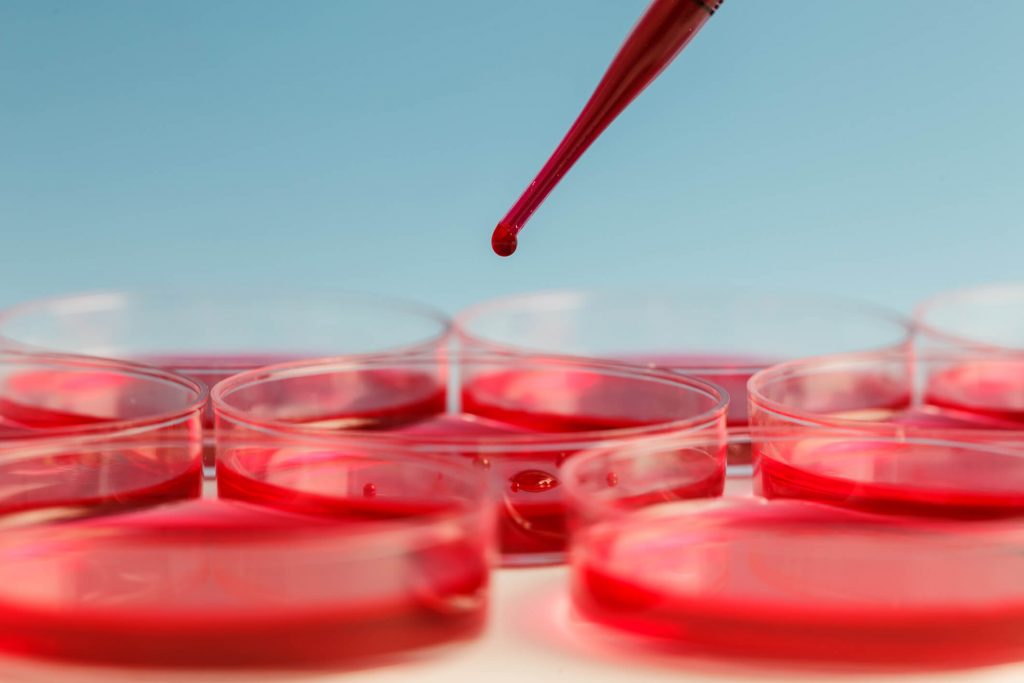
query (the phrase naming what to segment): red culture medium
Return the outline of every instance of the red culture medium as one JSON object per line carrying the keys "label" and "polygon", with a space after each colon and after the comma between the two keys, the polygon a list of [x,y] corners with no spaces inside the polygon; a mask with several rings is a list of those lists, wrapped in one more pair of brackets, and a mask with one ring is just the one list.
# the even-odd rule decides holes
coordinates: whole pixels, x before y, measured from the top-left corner
{"label": "red culture medium", "polygon": [[727,414],[727,424],[731,427],[742,428],[748,425],[747,383],[754,373],[777,362],[767,358],[739,355],[683,354],[650,354],[640,355],[632,354],[619,357],[623,362],[670,369],[713,383],[727,392],[730,398]]}
{"label": "red culture medium", "polygon": [[476,635],[484,625],[488,571],[482,539],[436,525],[388,529],[362,519],[339,520],[295,514],[238,502],[202,500],[57,525],[44,525],[5,531],[0,546],[0,649],[24,654],[111,663],[154,666],[272,665],[310,667],[345,664]]}
{"label": "red culture medium", "polygon": [[[397,370],[360,370],[360,380],[351,384],[303,381],[289,387],[272,381],[267,387],[280,399],[293,390],[308,398],[307,405],[298,407],[291,421],[304,427],[350,430],[357,439],[360,432],[386,432],[408,442],[394,441],[393,448],[400,449],[402,443],[418,444],[423,452],[454,454],[486,471],[500,501],[498,535],[500,548],[507,561],[517,556],[559,558],[565,549],[567,534],[560,466],[572,455],[595,440],[616,439],[615,430],[653,429],[686,411],[682,387],[600,374],[586,369],[489,371],[463,380],[460,413],[446,412],[446,392],[429,372]],[[239,476],[231,462],[217,467],[220,494],[269,505],[332,505],[304,494],[305,503],[251,476]],[[687,485],[689,495],[717,495],[724,489],[724,468],[721,462],[706,461],[704,477]],[[325,412],[314,396],[327,403],[331,392],[340,394],[358,387],[358,400],[335,412]],[[360,454],[360,446],[355,442],[347,455]],[[707,428],[713,430],[717,419],[709,414]],[[296,474],[303,468],[295,463]]]}
{"label": "red culture medium", "polygon": [[804,441],[781,448],[768,448],[760,451],[759,469],[762,494],[770,498],[798,498],[832,503],[880,513],[925,515],[969,519],[1024,515],[1024,454],[954,444],[929,446],[913,443],[864,442],[838,443],[833,439],[816,442],[811,434]]}
{"label": "red culture medium", "polygon": [[[414,499],[380,479],[362,488],[359,500],[372,505],[322,508],[301,497],[310,516],[296,504],[258,507],[235,501],[183,501],[201,495],[199,404],[183,422],[124,436],[104,414],[122,405],[144,405],[155,398],[115,373],[70,377],[50,372],[27,372],[9,377],[1,411],[18,422],[17,440],[0,440],[0,515],[9,515],[0,547],[0,637],[0,649],[21,654],[123,664],[160,666],[279,665],[304,667],[348,663],[476,635],[484,624],[490,553],[488,533],[436,516],[461,511],[435,495]],[[61,398],[52,405],[27,399],[52,395]],[[17,514],[31,511],[33,524],[24,526]],[[71,435],[72,439],[54,443],[53,434]]]}
{"label": "red culture medium", "polygon": [[586,617],[609,626],[679,643],[682,648],[777,658],[960,664],[1014,660],[1024,656],[1024,592],[1018,579],[1024,568],[1021,531],[1008,523],[938,521],[878,516],[800,501],[764,501],[728,498],[707,504],[688,502],[657,505],[593,525],[578,536],[572,557],[572,593],[575,606]]}
{"label": "red culture medium", "polygon": [[0,406],[0,516],[50,508],[63,516],[95,513],[99,510],[145,507],[168,501],[199,497],[201,490],[199,427],[202,391],[184,379],[139,367],[85,359],[45,356],[20,358],[5,355],[3,362],[3,384]]}
{"label": "red culture medium", "polygon": [[[712,383],[725,390],[730,399],[726,415],[726,423],[729,430],[746,429],[749,424],[747,385],[753,374],[759,370],[773,365],[772,361],[740,355],[677,354],[633,355],[621,358],[626,362],[637,363],[648,366],[668,368]],[[727,459],[730,467],[749,467],[753,459],[751,444],[744,442],[729,443]]]}
{"label": "red culture medium", "polygon": [[[134,449],[125,447],[59,452],[0,464],[0,515],[54,509],[62,515],[77,514],[93,514],[98,511],[147,507],[165,502],[200,497],[203,473],[198,458],[185,459],[168,453],[169,449],[150,447]],[[4,450],[0,442],[0,454]]]}
{"label": "red culture medium", "polygon": [[[808,381],[801,400],[816,401],[817,411],[786,407],[784,416],[751,402],[760,427],[788,426],[805,430],[806,438],[786,443],[757,446],[760,490],[767,497],[815,500],[881,513],[923,515],[958,518],[982,518],[1024,515],[1024,412],[1019,401],[1024,383],[1024,361],[999,359],[944,363],[928,374],[921,402],[914,401],[905,377],[855,370],[829,370],[817,388]],[[837,443],[834,439],[815,440],[815,430],[829,426],[883,434],[902,434],[936,440],[933,444],[878,442]],[[845,387],[830,397],[821,387]],[[824,409],[830,402],[835,410]]]}
{"label": "red culture medium", "polygon": [[542,169],[494,230],[491,242],[493,251],[500,256],[508,256],[516,251],[518,234],[534,212],[579,158],[610,124],[658,75],[690,41],[709,18],[722,5],[722,0],[654,0],[627,38],[578,117]]}

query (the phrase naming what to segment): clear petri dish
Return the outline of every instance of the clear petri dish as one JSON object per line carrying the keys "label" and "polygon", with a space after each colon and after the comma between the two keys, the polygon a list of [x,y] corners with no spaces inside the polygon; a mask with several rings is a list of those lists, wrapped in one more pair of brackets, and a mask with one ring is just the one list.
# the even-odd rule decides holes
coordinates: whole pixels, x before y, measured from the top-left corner
{"label": "clear petri dish", "polygon": [[[277,288],[265,291],[169,288],[162,290],[130,292],[115,291],[73,295],[23,303],[0,311],[0,349],[57,352],[130,360],[179,372],[209,386],[239,371],[293,359],[356,354],[429,352],[446,344],[450,323],[442,313],[412,302],[353,292],[290,292]],[[204,458],[208,476],[213,473],[212,414],[206,413],[207,445]]]}
{"label": "clear petri dish", "polygon": [[192,380],[161,370],[117,361],[58,355],[0,353],[0,516],[62,516],[88,514],[101,510],[146,506],[158,502],[199,496],[201,487],[201,413],[207,397],[205,388]]}
{"label": "clear petri dish", "polygon": [[[675,493],[688,481],[687,461],[654,446],[631,444],[623,448],[601,449],[578,455],[566,466],[564,477],[573,529],[570,565],[572,604],[583,618],[652,643],[680,651],[801,660],[942,665],[968,665],[1016,660],[1024,656],[1024,589],[1018,579],[1024,567],[1024,536],[1019,519],[960,519],[872,513],[811,500],[735,496],[695,499]],[[818,447],[871,453],[882,447],[900,447],[905,455],[931,457],[936,447],[972,450],[997,458],[1023,456],[1003,446],[818,430]],[[763,431],[729,437],[785,453],[805,443],[805,434]],[[717,447],[716,443],[693,439],[690,454]]]}
{"label": "clear petri dish", "polygon": [[916,309],[914,315],[916,345],[923,349],[1012,352],[1024,353],[1024,283],[1000,283],[943,292],[924,301]]}
{"label": "clear petri dish", "polygon": [[[750,416],[755,429],[788,429],[804,436],[780,446],[755,444],[757,458],[755,483],[766,496],[824,500],[875,511],[963,517],[1016,515],[1024,504],[1024,460],[984,448],[984,443],[1024,448],[1024,415],[1018,408],[1024,387],[1024,356],[941,352],[905,354],[854,354],[793,361],[757,373],[750,382]],[[825,428],[934,439],[933,446],[881,443],[872,450],[819,443],[818,434]]]}
{"label": "clear petri dish", "polygon": [[[235,464],[234,472],[280,494],[273,507],[230,498],[186,501],[54,523],[31,523],[5,528],[0,543],[0,649],[16,654],[112,664],[171,667],[222,666],[310,668],[365,666],[476,636],[484,628],[493,545],[493,515],[482,473],[465,463],[410,459],[397,454],[357,457],[291,441],[276,451],[264,443],[223,445],[223,458]],[[372,475],[375,489],[332,486],[329,494],[310,490],[311,482],[354,480]]]}
{"label": "clear petri dish", "polygon": [[[340,439],[357,452],[388,452],[393,449],[469,462],[487,474],[493,495],[499,502],[499,537],[503,563],[523,565],[562,561],[567,536],[559,468],[581,448],[704,432],[723,439],[727,399],[723,391],[701,380],[665,371],[581,359],[468,352],[455,357],[434,354],[415,357],[338,358],[284,364],[239,374],[217,385],[213,393],[218,439],[261,438],[271,443],[281,438],[312,437],[327,443]],[[721,492],[724,476],[722,468],[708,467],[698,485],[702,491]],[[218,487],[231,490],[238,478],[233,461],[218,467]],[[237,497],[262,497],[260,488],[247,493],[232,492]],[[252,486],[251,480],[241,480],[240,486]]]}
{"label": "clear petri dish", "polygon": [[[519,353],[550,353],[611,359],[667,368],[709,380],[726,389],[731,397],[727,422],[732,429],[748,425],[746,386],[752,374],[773,364],[797,358],[832,353],[906,348],[911,338],[909,322],[890,310],[854,301],[799,295],[773,294],[758,290],[715,289],[687,291],[556,291],[515,295],[477,304],[456,316],[455,327],[458,338],[466,348]],[[736,445],[730,456],[731,471],[741,475],[749,470],[750,451]]]}

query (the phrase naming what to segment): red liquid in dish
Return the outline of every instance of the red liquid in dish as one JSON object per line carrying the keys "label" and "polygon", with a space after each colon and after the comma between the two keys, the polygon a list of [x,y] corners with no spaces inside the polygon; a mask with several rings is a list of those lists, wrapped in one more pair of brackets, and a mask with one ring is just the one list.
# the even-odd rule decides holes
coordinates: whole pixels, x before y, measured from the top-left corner
{"label": "red liquid in dish", "polygon": [[730,398],[727,414],[728,427],[741,428],[748,426],[747,382],[754,373],[778,362],[769,359],[735,355],[685,354],[661,354],[659,355],[627,356],[621,357],[623,361],[674,370],[712,383],[726,390]]}
{"label": "red liquid in dish", "polygon": [[[384,502],[386,490],[371,469],[355,479],[349,461],[357,450],[302,455],[272,477],[273,483],[262,480],[261,463],[275,457],[275,450],[252,451],[243,474],[234,463],[219,463],[217,480],[219,495],[300,512],[348,516],[386,517],[439,511],[427,495],[415,506],[388,507]],[[566,542],[565,507],[559,474],[560,465],[573,453],[571,449],[503,450],[499,447],[482,451],[470,442],[456,451],[491,474],[490,478],[502,503],[499,510],[498,533],[500,547],[504,555],[556,555],[564,551]],[[541,434],[515,424],[469,414],[437,416],[397,430],[405,434],[445,438],[452,437],[492,439],[506,435]],[[678,497],[707,497],[721,494],[724,486],[724,471],[721,464],[708,459],[702,463],[706,474],[677,492]],[[316,487],[320,494],[310,493],[306,468],[301,459],[316,457]],[[363,497],[338,498],[338,492],[363,491]],[[324,459],[334,459],[337,468],[324,466]],[[294,494],[295,486],[304,489],[300,495]],[[364,495],[372,484],[373,496]]]}
{"label": "red liquid in dish", "polygon": [[500,256],[510,256],[517,248],[517,235],[531,215],[591,144],[629,104],[675,57],[688,43],[721,4],[723,0],[654,0],[626,40],[579,116],[534,180],[494,230],[491,241],[493,251]]}
{"label": "red liquid in dish", "polygon": [[925,401],[930,404],[950,410],[990,418],[1004,429],[1024,429],[1024,358],[1013,361],[1001,360],[979,360],[960,363],[935,373],[929,378]]}
{"label": "red liquid in dish", "polygon": [[592,620],[643,635],[680,642],[684,648],[790,659],[970,663],[1020,659],[1024,654],[1024,588],[1018,578],[1024,570],[1023,535],[1010,523],[944,522],[864,515],[852,511],[794,501],[759,502],[752,499],[725,499],[699,509],[690,503],[656,505],[615,521],[600,523],[582,533],[573,554],[572,593],[577,610]]}
{"label": "red liquid in dish", "polygon": [[[198,428],[198,416],[182,417],[161,426],[159,417],[147,422],[139,417],[159,412],[166,395],[148,394],[142,380],[114,372],[28,371],[8,376],[0,403],[0,451],[5,451],[0,466],[0,515],[57,507],[63,515],[103,509],[144,507],[163,502],[198,497],[201,489],[201,473],[196,436]],[[136,421],[131,436],[103,427],[125,419]],[[43,442],[34,445],[34,440],[54,436],[55,430],[65,437],[61,445]],[[79,428],[70,437],[68,430]]]}
{"label": "red liquid in dish", "polygon": [[836,403],[873,407],[813,415],[814,420],[828,426],[832,418],[863,421],[863,429],[885,434],[903,434],[939,440],[946,438],[977,444],[977,448],[931,444],[851,441],[847,443],[815,438],[814,428],[807,429],[807,439],[758,446],[760,487],[765,496],[816,500],[876,512],[964,518],[1024,515],[1024,421],[1018,411],[1024,375],[1007,374],[1008,364],[971,363],[955,365],[929,376],[924,404],[914,405],[908,393],[901,393],[905,381],[861,380],[852,392],[836,398]]}
{"label": "red liquid in dish", "polygon": [[[278,354],[229,354],[223,355],[201,354],[179,354],[153,356],[142,358],[141,362],[181,374],[201,383],[209,389],[226,378],[243,371],[278,363],[296,360],[294,356]],[[216,458],[216,449],[213,438],[214,416],[211,408],[208,404],[202,415],[202,425],[204,433],[204,439],[202,460],[207,475],[211,475],[214,470]]]}
{"label": "red liquid in dish", "polygon": [[769,445],[760,450],[759,468],[761,491],[768,498],[797,498],[832,503],[879,513],[907,514],[959,518],[984,518],[1024,514],[1024,453],[975,450],[965,446],[854,440],[816,439],[809,433],[805,440],[781,445]]}
{"label": "red liquid in dish", "polygon": [[[491,423],[529,429],[539,433],[587,432],[645,426],[658,422],[657,415],[665,416],[663,409],[651,409],[650,396],[643,396],[634,401],[627,394],[614,399],[608,387],[600,388],[601,377],[594,375],[592,388],[600,389],[601,400],[594,413],[587,413],[587,382],[585,377],[577,376],[569,392],[556,375],[532,377],[515,373],[496,373],[483,380],[471,383],[463,392],[463,408],[471,414],[488,418]],[[559,466],[576,451],[567,447],[534,452],[507,452],[489,458],[490,465],[503,489],[504,513],[499,528],[502,551],[508,554],[548,554],[553,556],[564,551],[567,535],[563,497],[559,477]],[[674,492],[681,498],[718,496],[724,488],[724,470],[719,462],[707,458],[697,463],[704,468],[704,476],[694,476],[692,483]],[[548,404],[561,392],[579,412],[550,413],[531,410],[531,406]],[[504,396],[516,396],[516,407],[510,409]],[[615,413],[603,414],[609,405],[617,406]]]}
{"label": "red liquid in dish", "polygon": [[99,370],[80,371],[66,370],[25,370],[6,377],[2,396],[0,396],[0,423],[15,436],[28,436],[32,433],[44,434],[50,430],[65,428],[92,428],[123,419],[137,418],[146,402],[145,381],[119,372]]}
{"label": "red liquid in dish", "polygon": [[[211,388],[219,382],[241,372],[265,366],[297,360],[297,356],[278,354],[225,355],[167,355],[146,358],[145,362],[189,377]],[[386,396],[391,400],[388,392],[404,391],[421,398],[421,405],[415,406],[403,404],[389,416],[398,422],[418,419],[419,412],[432,413],[444,408],[444,391],[438,388],[436,377],[413,373],[367,372],[360,375],[360,382],[366,385],[364,391],[371,402],[377,397]],[[391,425],[386,405],[375,408],[371,405],[361,407],[338,422],[337,428],[386,429]],[[208,475],[212,474],[216,459],[216,448],[213,435],[215,419],[212,408],[208,406],[203,413],[204,446],[203,451],[203,463]],[[315,389],[311,395],[302,397],[307,402],[316,401],[320,397]],[[269,389],[267,399],[274,400],[273,389]],[[295,406],[299,411],[303,410],[302,404]]]}
{"label": "red liquid in dish", "polygon": [[[704,354],[663,354],[653,355],[622,357],[621,360],[674,370],[713,383],[726,391],[730,399],[726,415],[727,426],[731,429],[745,429],[749,423],[747,392],[747,385],[753,373],[772,365],[774,361],[754,357]],[[729,444],[727,459],[730,466],[750,465],[753,459],[750,444],[737,442]]]}
{"label": "red liquid in dish", "polygon": [[[413,379],[417,373],[392,372],[393,378],[360,383],[359,404],[332,413],[318,412],[314,401],[294,422],[320,427],[331,426],[391,433],[445,445],[441,452],[457,454],[486,470],[501,502],[499,525],[500,547],[506,558],[518,555],[548,555],[553,559],[564,551],[566,542],[565,513],[559,467],[591,438],[582,433],[647,426],[680,416],[679,389],[655,384],[636,397],[637,381],[608,380],[597,372],[491,372],[468,381],[462,390],[462,413],[445,414],[445,394],[425,374],[421,383]],[[222,495],[263,503],[331,507],[330,498],[342,487],[376,485],[376,500],[382,496],[381,485],[370,476],[354,480],[343,462],[352,454],[339,451],[320,457],[337,459],[339,467],[333,476],[319,464],[317,490],[324,495],[315,504],[307,491],[299,498],[288,492],[307,476],[300,457],[283,468],[277,463],[269,489],[261,460],[270,463],[271,450],[252,456],[243,473],[236,462],[218,467],[218,487]],[[707,460],[705,477],[692,484],[685,496],[719,495],[724,485],[724,471],[720,463]],[[396,394],[404,400],[397,401],[393,385],[400,381],[418,389]]]}
{"label": "red liquid in dish", "polygon": [[146,507],[165,502],[199,497],[201,493],[202,473],[198,457],[187,459],[178,447],[150,447],[71,451],[41,457],[12,460],[0,464],[0,516],[34,510],[57,509],[61,515],[93,513],[104,510]]}
{"label": "red liquid in dish", "polygon": [[488,573],[481,540],[444,526],[397,529],[390,537],[380,536],[380,523],[349,525],[227,501],[194,501],[128,514],[8,532],[0,542],[0,648],[15,653],[113,663],[168,666],[269,665],[312,667],[347,663],[474,635],[483,627]]}
{"label": "red liquid in dish", "polygon": [[447,475],[429,460],[393,462],[354,447],[271,447],[247,446],[223,450],[218,467],[218,495],[222,498],[244,501],[291,512],[349,521],[382,521],[462,514],[469,510],[470,494],[464,482]]}

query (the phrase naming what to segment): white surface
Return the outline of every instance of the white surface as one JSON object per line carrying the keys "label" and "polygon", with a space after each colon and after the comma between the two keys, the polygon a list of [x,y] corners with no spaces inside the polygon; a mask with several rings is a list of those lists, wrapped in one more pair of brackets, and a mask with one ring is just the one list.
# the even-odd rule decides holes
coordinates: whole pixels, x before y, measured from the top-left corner
{"label": "white surface", "polygon": [[779,664],[670,656],[637,655],[570,615],[564,591],[565,571],[563,567],[524,570],[504,570],[497,573],[490,627],[481,639],[433,654],[417,661],[346,673],[302,672],[163,672],[66,666],[39,661],[0,659],[0,681],[108,683],[226,681],[278,682],[443,683],[537,683],[541,681],[585,681],[589,683],[617,683],[643,681],[705,682],[738,681],[774,682],[803,681],[841,682],[870,681],[985,683],[1018,683],[1024,680],[1024,663],[954,671],[905,672],[881,670],[787,668]]}

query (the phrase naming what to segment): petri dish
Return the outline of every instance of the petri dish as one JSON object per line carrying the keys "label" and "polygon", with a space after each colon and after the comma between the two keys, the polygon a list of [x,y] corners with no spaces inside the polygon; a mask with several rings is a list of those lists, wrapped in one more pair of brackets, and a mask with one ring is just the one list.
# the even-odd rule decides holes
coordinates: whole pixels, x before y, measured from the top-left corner
{"label": "petri dish", "polygon": [[[357,451],[386,452],[394,449],[467,462],[487,473],[491,494],[499,503],[498,536],[503,561],[507,566],[559,562],[564,556],[566,533],[560,467],[582,448],[704,432],[724,439],[725,392],[699,379],[653,369],[581,359],[468,352],[457,355],[388,356],[301,361],[242,373],[218,384],[212,392],[218,439],[261,438],[270,441],[298,436],[331,442],[340,438]],[[708,465],[703,479],[693,485],[709,493],[721,492],[725,476],[722,467]],[[238,478],[232,462],[218,468],[218,487],[225,492]],[[256,489],[249,493],[232,492],[239,497],[264,495]],[[239,486],[252,486],[251,480],[242,480]]]}
{"label": "petri dish", "polygon": [[972,351],[988,351],[1024,353],[1024,283],[1009,282],[955,290],[940,293],[922,302],[914,312],[915,345],[923,349],[938,349]]}
{"label": "petri dish", "polygon": [[[1018,519],[961,519],[873,513],[810,500],[734,496],[694,499],[675,493],[687,480],[687,466],[672,467],[675,457],[655,447],[631,445],[582,453],[567,465],[564,475],[574,533],[570,557],[571,599],[575,610],[586,619],[663,649],[791,660],[928,665],[972,665],[1016,660],[1024,656],[1024,588],[1017,579],[1024,568],[1024,535]],[[886,443],[929,450],[933,441],[821,430],[817,440],[829,447],[871,451]],[[729,439],[772,444],[783,450],[803,435],[762,431]],[[1020,458],[1020,454],[988,444],[989,452]],[[689,448],[699,451],[716,445],[694,439]]]}
{"label": "petri dish", "polygon": [[[240,371],[287,360],[353,354],[430,352],[446,343],[450,323],[444,315],[428,307],[408,301],[352,292],[290,292],[283,290],[168,288],[143,291],[115,291],[79,294],[22,303],[0,311],[0,350],[49,351],[130,360],[182,373],[210,387],[222,379]],[[213,474],[212,413],[205,413],[207,433],[204,460],[208,476]]]}
{"label": "petri dish", "polygon": [[201,487],[201,413],[207,397],[205,388],[192,380],[161,370],[117,361],[48,354],[0,353],[0,517],[90,514],[99,509],[122,509],[199,496]]}
{"label": "petri dish", "polygon": [[[970,517],[1017,515],[1024,505],[1024,460],[984,445],[1024,446],[1024,420],[1017,407],[1024,388],[1024,355],[943,353],[855,354],[801,360],[775,366],[755,375],[750,384],[750,415],[755,429],[788,429],[804,437],[781,444],[755,443],[756,465],[755,484],[765,496],[821,500],[879,512]],[[873,449],[819,441],[822,428],[931,439],[933,443],[881,442]]]}
{"label": "petri dish", "polygon": [[[274,507],[229,498],[185,501],[55,523],[32,523],[5,529],[0,539],[0,649],[14,654],[121,665],[173,667],[267,667],[309,668],[365,666],[476,636],[484,627],[493,550],[493,516],[481,473],[464,463],[405,458],[397,454],[361,458],[291,442],[278,451],[263,444],[224,446],[223,457],[236,464],[235,471],[275,490],[282,496]],[[372,473],[375,491],[334,486],[329,494],[310,492],[305,482],[354,480]],[[319,496],[331,512],[291,503]]]}
{"label": "petri dish", "polygon": [[[456,316],[454,329],[464,346],[506,352],[562,354],[610,359],[667,368],[700,377],[723,387],[732,396],[727,417],[729,428],[743,428],[748,424],[746,386],[752,374],[775,363],[808,356],[866,350],[904,349],[910,342],[910,324],[895,312],[855,301],[749,290],[714,289],[685,291],[571,290],[521,294],[479,303]],[[731,470],[739,475],[749,473],[750,453],[738,444],[730,455]]]}

